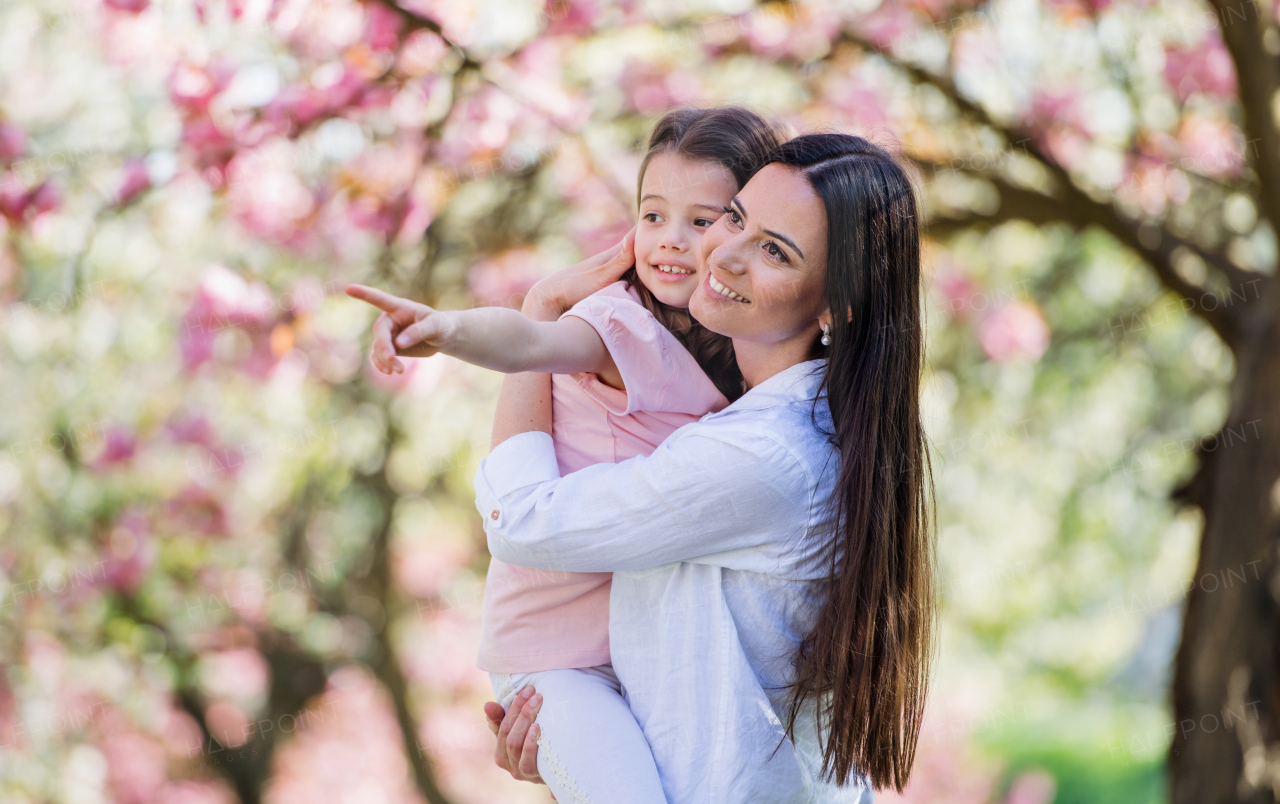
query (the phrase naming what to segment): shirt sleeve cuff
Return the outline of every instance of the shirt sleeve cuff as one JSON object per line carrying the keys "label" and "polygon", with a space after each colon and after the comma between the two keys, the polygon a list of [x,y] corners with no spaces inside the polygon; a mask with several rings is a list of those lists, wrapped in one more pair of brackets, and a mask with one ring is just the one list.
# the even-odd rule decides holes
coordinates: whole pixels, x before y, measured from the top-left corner
{"label": "shirt sleeve cuff", "polygon": [[477,508],[484,521],[486,529],[504,524],[505,516],[502,498],[519,488],[561,478],[551,435],[541,431],[531,431],[513,436],[497,446],[480,462],[474,481]]}

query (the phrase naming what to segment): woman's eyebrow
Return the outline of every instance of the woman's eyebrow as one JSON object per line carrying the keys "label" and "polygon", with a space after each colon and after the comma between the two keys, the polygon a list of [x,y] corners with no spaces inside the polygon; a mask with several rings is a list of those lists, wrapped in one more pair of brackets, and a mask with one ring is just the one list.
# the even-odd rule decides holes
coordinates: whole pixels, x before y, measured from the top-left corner
{"label": "woman's eyebrow", "polygon": [[805,259],[803,253],[794,242],[782,234],[766,229],[764,232],[770,236],[778,239],[782,241],[792,248],[800,257],[801,259]]}
{"label": "woman's eyebrow", "polygon": [[[768,235],[784,242],[798,254],[801,259],[805,259],[803,253],[792,240],[781,234],[771,230],[764,230],[764,232]],[[739,199],[735,196],[732,200],[731,203],[738,208],[739,213],[745,221],[748,217],[745,209]]]}

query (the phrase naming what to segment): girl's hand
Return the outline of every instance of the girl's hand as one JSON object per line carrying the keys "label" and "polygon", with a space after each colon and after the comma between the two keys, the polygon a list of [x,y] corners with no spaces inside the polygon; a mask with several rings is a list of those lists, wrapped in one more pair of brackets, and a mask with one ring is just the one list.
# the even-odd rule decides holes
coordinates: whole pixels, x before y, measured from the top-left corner
{"label": "girl's hand", "polygon": [[619,245],[606,250],[577,264],[561,270],[538,281],[526,295],[522,311],[535,320],[557,320],[561,314],[583,299],[616,282],[635,263],[634,246],[636,227],[632,227]]}
{"label": "girl's hand", "polygon": [[384,312],[373,324],[374,341],[372,353],[373,363],[384,373],[403,373],[405,365],[395,356],[429,357],[451,346],[455,332],[447,316],[426,305],[398,297],[364,285],[353,284],[346,287],[346,294],[378,307]]}
{"label": "girl's hand", "polygon": [[489,727],[497,738],[495,761],[499,767],[509,772],[517,780],[545,784],[537,770],[538,737],[541,729],[534,721],[542,701],[532,686],[526,686],[516,696],[510,707],[504,712],[499,704],[491,702],[485,704],[485,713]]}

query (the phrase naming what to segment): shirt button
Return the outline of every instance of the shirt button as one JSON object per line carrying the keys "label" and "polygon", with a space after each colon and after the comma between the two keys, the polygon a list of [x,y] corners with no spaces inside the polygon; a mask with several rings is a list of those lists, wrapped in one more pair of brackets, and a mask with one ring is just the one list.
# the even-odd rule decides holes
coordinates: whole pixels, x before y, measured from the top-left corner
{"label": "shirt button", "polygon": [[495,508],[491,513],[490,515],[491,519],[495,520],[498,519],[499,515],[499,511]]}

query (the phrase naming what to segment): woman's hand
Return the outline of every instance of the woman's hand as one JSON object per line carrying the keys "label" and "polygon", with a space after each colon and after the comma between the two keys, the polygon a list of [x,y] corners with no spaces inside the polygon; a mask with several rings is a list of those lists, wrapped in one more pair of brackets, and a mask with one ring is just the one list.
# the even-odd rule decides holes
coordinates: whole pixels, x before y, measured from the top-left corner
{"label": "woman's hand", "polygon": [[561,314],[583,299],[616,282],[635,263],[634,246],[636,227],[632,227],[620,244],[538,281],[526,295],[522,311],[534,320],[557,320]]}
{"label": "woman's hand", "polygon": [[388,374],[404,372],[404,364],[395,356],[428,357],[448,348],[454,336],[454,329],[450,324],[449,317],[423,304],[404,299],[364,285],[354,284],[346,286],[346,294],[369,303],[384,311],[373,325],[374,340],[372,358],[376,368]]}
{"label": "woman's hand", "polygon": [[511,705],[505,712],[500,705],[494,702],[486,703],[484,708],[489,727],[497,738],[495,763],[518,780],[545,784],[537,770],[538,738],[541,729],[534,721],[542,702],[541,696],[536,694],[534,687],[526,686],[516,696]]}

